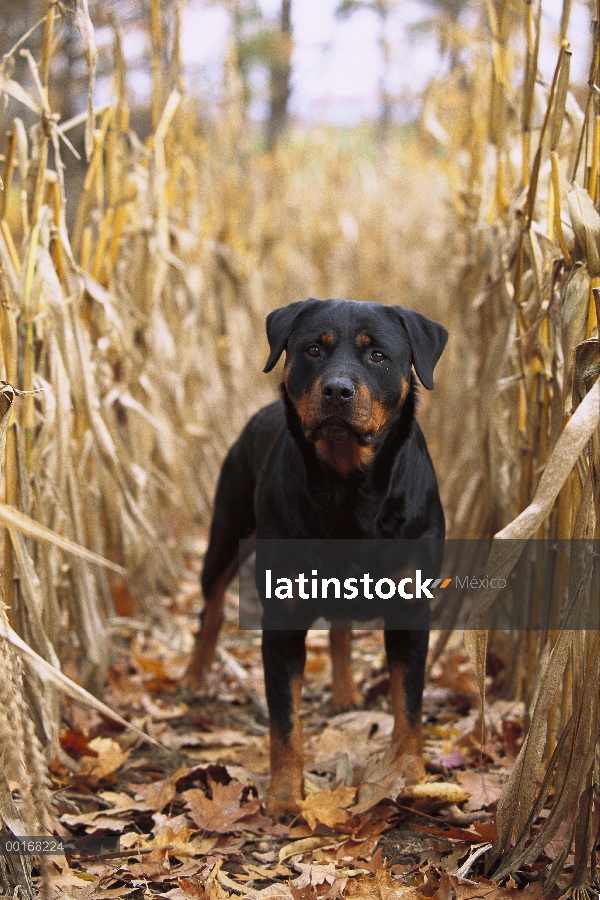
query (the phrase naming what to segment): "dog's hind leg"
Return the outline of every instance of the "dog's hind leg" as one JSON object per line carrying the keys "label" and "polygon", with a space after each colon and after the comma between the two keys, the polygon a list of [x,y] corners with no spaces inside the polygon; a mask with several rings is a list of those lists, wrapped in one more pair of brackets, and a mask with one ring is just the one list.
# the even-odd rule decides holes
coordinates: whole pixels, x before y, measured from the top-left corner
{"label": "dog's hind leg", "polygon": [[225,591],[228,585],[237,572],[239,566],[238,551],[236,546],[235,555],[229,562],[216,580],[211,580],[206,588],[204,578],[202,579],[205,602],[205,606],[201,616],[201,623],[200,630],[197,636],[193,652],[184,677],[185,683],[191,687],[199,687],[204,676],[210,668],[214,659],[217,641],[223,621],[223,607]]}
{"label": "dog's hind leg", "polygon": [[334,621],[332,624],[329,637],[332,668],[332,712],[339,713],[356,707],[361,704],[361,695],[355,683],[351,663],[351,632],[346,622]]}
{"label": "dog's hind leg", "polygon": [[[255,521],[253,504],[254,480],[241,459],[240,443],[232,447],[223,465],[215,498],[215,508],[201,581],[205,604],[201,617],[201,625],[190,662],[183,681],[192,688],[200,686],[214,659],[217,641],[223,621],[223,606],[226,589],[238,570],[241,561],[239,543],[252,535],[255,529]],[[252,552],[252,546],[249,541],[244,558]]]}

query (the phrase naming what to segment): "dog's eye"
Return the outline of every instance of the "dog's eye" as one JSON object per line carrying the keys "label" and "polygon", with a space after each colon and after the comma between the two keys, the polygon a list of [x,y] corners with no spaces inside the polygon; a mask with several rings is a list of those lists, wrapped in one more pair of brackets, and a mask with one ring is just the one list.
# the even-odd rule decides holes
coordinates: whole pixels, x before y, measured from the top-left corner
{"label": "dog's eye", "polygon": [[316,345],[312,345],[307,348],[307,351],[308,355],[315,358],[320,356],[320,348]]}
{"label": "dog's eye", "polygon": [[370,359],[374,362],[380,362],[384,360],[385,358],[384,354],[380,351],[374,350],[371,354]]}

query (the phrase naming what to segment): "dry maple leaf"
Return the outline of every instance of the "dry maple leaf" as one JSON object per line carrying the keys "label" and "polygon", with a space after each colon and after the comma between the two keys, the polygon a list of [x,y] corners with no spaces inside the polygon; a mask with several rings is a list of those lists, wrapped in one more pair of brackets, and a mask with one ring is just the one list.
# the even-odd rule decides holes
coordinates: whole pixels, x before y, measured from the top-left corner
{"label": "dry maple leaf", "polygon": [[206,883],[205,890],[206,900],[227,900],[231,896],[222,886],[217,879],[215,879]]}
{"label": "dry maple leaf", "polygon": [[330,827],[347,820],[350,816],[345,808],[352,804],[356,793],[354,788],[341,784],[333,791],[328,789],[317,794],[310,795],[302,802],[301,811],[309,827],[314,830],[318,822]]}
{"label": "dry maple leaf", "polygon": [[[167,826],[161,834],[157,835],[150,841],[142,841],[139,845],[145,849],[152,848],[168,848],[168,852],[170,856],[183,857],[193,857],[198,849],[193,842],[190,842],[190,837],[194,834],[194,830],[184,827],[177,830]],[[213,846],[216,839],[212,839],[210,843]]]}
{"label": "dry maple leaf", "polygon": [[[344,876],[340,877],[333,863],[329,861],[327,864],[323,863],[296,863],[293,868],[298,869],[302,872],[295,880],[290,882],[290,888],[296,900],[312,900],[316,895],[323,900],[336,900],[343,897],[348,878]],[[328,890],[322,890],[328,885]]]}
{"label": "dry maple leaf", "polygon": [[469,800],[465,807],[465,811],[469,812],[490,808],[496,804],[501,794],[503,785],[507,779],[507,773],[489,772],[473,769],[456,773],[456,779],[464,790],[470,795]]}
{"label": "dry maple leaf", "polygon": [[208,781],[212,795],[212,799],[208,798],[202,790],[193,788],[183,793],[191,818],[198,827],[206,831],[220,833],[242,832],[247,826],[247,822],[241,822],[257,812],[260,806],[260,800],[249,800],[241,806],[240,801],[243,790],[243,786],[240,782],[233,780],[226,785],[215,782],[209,777]]}

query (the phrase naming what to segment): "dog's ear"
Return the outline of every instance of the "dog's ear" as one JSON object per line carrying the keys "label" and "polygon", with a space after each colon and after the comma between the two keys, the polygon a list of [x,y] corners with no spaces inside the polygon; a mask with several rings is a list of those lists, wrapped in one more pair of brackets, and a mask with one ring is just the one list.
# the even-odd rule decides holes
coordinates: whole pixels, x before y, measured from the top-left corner
{"label": "dog's ear", "polygon": [[419,379],[425,388],[432,391],[434,387],[433,376],[433,371],[445,347],[448,337],[448,332],[443,326],[435,322],[418,312],[399,306],[394,306],[393,308],[407,331],[412,351],[414,368]]}
{"label": "dog's ear", "polygon": [[310,297],[308,300],[293,303],[275,310],[268,315],[266,321],[266,330],[270,348],[270,353],[265,366],[263,372],[268,373],[274,368],[286,346],[292,328],[298,317],[302,313],[310,306],[322,302]]}

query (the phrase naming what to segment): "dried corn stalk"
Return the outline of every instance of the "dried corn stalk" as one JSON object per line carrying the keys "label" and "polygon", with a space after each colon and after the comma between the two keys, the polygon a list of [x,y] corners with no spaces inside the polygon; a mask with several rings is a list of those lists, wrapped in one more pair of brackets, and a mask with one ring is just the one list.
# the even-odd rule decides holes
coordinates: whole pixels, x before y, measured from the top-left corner
{"label": "dried corn stalk", "polygon": [[[507,576],[528,538],[575,539],[567,566],[555,566],[553,600],[560,616],[560,601],[569,587],[570,605],[564,610],[560,630],[524,633],[512,643],[511,694],[525,700],[529,716],[529,731],[498,808],[498,836],[487,864],[497,880],[534,861],[575,809],[564,851],[547,872],[546,889],[552,886],[573,846],[575,851],[573,889],[593,884],[591,816],[600,724],[598,711],[599,651],[597,632],[576,629],[598,605],[600,575],[597,556],[581,541],[600,538],[600,348],[597,335],[600,310],[600,218],[598,214],[598,108],[600,65],[598,18],[594,19],[589,103],[582,113],[569,91],[570,50],[566,40],[570,4],[564,3],[561,46],[552,84],[541,84],[536,73],[543,3],[526,3],[520,22],[509,0],[487,4],[493,53],[492,77],[486,79],[482,48],[476,54],[467,89],[458,99],[463,113],[450,118],[440,97],[429,97],[429,112],[447,127],[448,167],[467,252],[462,294],[452,299],[454,315],[463,323],[460,392],[467,399],[460,422],[447,424],[445,437],[454,471],[443,485],[452,535],[478,537],[495,534],[488,570]],[[485,657],[497,591],[479,597],[466,638],[483,692]],[[488,82],[491,110],[487,129],[466,128]],[[508,72],[507,59],[519,59],[518,45],[525,35],[524,72]],[[545,803],[551,809],[531,842],[532,827]],[[521,106],[521,118],[505,116],[506,103]]]}

